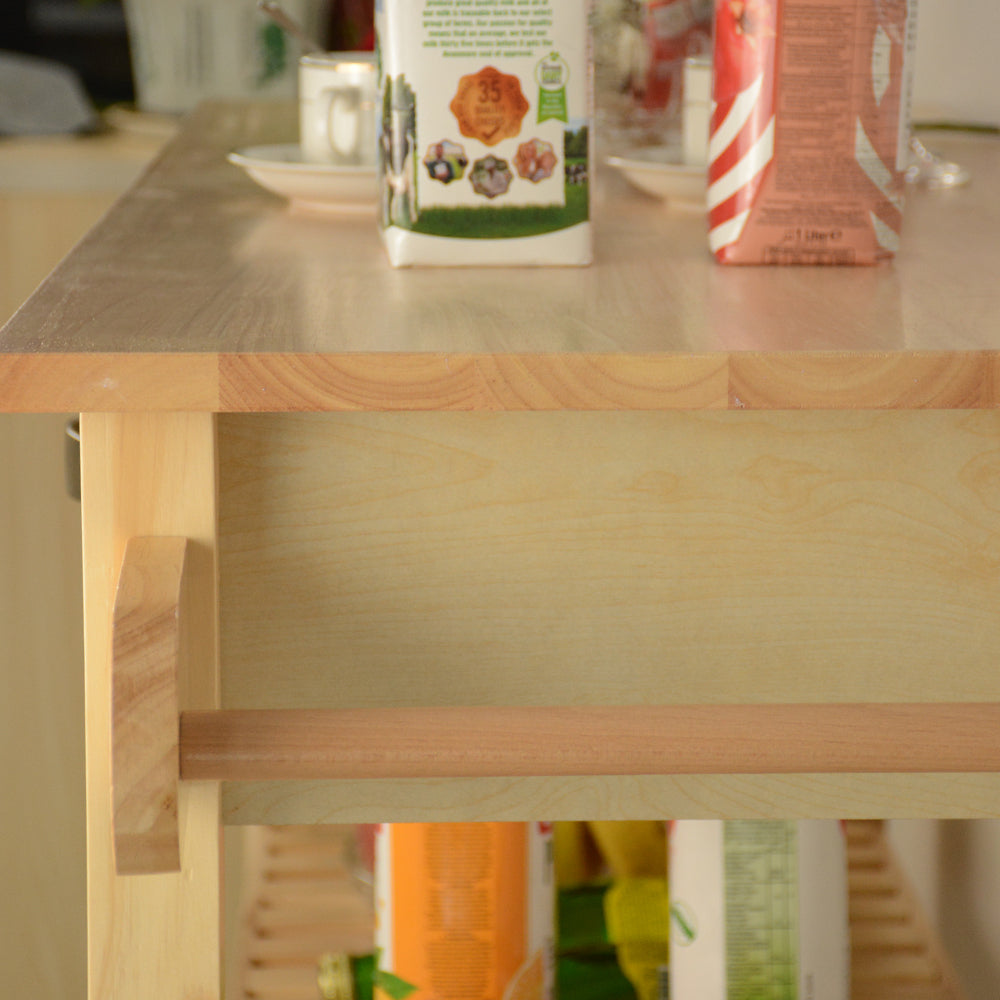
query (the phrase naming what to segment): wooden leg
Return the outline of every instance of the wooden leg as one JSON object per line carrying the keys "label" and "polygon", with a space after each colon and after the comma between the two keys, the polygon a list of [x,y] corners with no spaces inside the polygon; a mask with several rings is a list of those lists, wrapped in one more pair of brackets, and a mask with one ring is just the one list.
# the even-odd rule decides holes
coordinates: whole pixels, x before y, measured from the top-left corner
{"label": "wooden leg", "polygon": [[179,680],[180,707],[216,708],[219,702],[216,560],[216,485],[215,420],[211,414],[85,414],[81,421],[85,611],[89,996],[95,1000],[208,1000],[222,994],[219,787],[215,782],[190,782],[181,787],[179,802],[181,872],[177,874],[118,876],[114,864],[111,795],[111,624],[118,573],[127,539],[137,535],[177,535],[188,539],[188,594],[194,614],[189,613],[188,649],[180,661],[190,666]]}

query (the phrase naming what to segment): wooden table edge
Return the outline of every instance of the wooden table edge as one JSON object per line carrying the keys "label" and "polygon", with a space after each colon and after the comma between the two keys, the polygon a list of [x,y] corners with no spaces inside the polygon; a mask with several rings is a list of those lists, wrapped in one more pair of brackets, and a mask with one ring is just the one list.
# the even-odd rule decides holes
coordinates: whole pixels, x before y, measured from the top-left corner
{"label": "wooden table edge", "polygon": [[918,410],[974,410],[1000,407],[1000,350],[927,352],[840,351],[603,353],[488,353],[411,352],[271,353],[159,352],[0,353],[0,413],[83,412],[290,412],[479,411]]}

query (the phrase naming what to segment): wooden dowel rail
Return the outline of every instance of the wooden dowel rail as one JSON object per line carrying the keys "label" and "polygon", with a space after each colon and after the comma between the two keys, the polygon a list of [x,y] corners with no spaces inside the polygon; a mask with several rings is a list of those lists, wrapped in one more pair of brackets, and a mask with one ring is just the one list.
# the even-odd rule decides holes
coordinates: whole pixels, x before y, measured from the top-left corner
{"label": "wooden dowel rail", "polygon": [[1000,772],[1000,703],[933,704],[865,703],[861,704],[503,707],[427,707],[326,710],[234,710],[182,712],[180,731],[180,777],[235,781],[431,777],[501,777],[646,774],[924,773]]}

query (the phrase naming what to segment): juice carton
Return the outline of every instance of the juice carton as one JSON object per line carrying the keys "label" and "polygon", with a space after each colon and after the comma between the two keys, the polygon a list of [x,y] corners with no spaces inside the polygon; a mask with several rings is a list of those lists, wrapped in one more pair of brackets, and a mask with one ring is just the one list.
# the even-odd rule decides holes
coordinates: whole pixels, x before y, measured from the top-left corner
{"label": "juice carton", "polygon": [[916,0],[716,0],[713,100],[715,105],[710,124],[708,195],[710,246],[720,262],[759,264],[871,264],[894,255],[899,246],[903,209],[904,174],[908,157],[909,94],[915,36]]}
{"label": "juice carton", "polygon": [[436,1000],[451,997],[467,1000],[551,1000],[554,987],[554,949],[556,896],[551,823],[419,823],[415,824],[379,824],[376,835],[376,948],[375,1000]]}

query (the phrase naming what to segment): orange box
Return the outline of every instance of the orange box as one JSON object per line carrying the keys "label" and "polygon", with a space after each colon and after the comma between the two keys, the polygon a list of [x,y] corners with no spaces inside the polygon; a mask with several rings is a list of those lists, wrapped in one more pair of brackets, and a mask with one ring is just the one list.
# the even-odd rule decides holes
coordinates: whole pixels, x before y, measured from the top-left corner
{"label": "orange box", "polygon": [[451,823],[447,824],[380,824],[376,834],[376,944],[378,959],[375,986],[375,1000],[449,1000],[551,1000],[554,987],[554,932],[556,899],[550,823]]}

